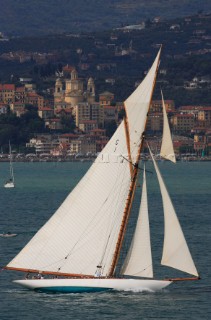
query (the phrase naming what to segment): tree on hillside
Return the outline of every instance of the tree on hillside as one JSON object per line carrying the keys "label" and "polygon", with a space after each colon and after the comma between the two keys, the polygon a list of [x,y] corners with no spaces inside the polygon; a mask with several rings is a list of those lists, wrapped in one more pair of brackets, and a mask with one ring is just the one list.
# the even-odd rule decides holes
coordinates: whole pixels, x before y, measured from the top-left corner
{"label": "tree on hillside", "polygon": [[61,118],[61,123],[63,127],[62,132],[66,133],[70,132],[73,133],[75,128],[76,128],[75,121],[74,117],[72,116],[63,115]]}
{"label": "tree on hillside", "polygon": [[105,123],[106,135],[109,137],[111,137],[117,128],[117,125],[115,120],[113,120]]}
{"label": "tree on hillside", "polygon": [[30,105],[26,106],[27,111],[19,117],[16,116],[16,114],[8,112],[9,113],[0,115],[0,146],[4,146],[8,145],[8,141],[15,145],[23,145],[32,137],[34,133],[46,132],[45,124],[43,120],[38,115],[37,108]]}

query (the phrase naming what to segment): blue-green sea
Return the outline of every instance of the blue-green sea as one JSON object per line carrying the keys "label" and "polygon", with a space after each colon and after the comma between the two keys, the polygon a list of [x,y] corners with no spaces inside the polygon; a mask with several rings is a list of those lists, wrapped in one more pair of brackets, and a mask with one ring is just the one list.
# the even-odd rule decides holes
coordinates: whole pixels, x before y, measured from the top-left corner
{"label": "blue-green sea", "polygon": [[[155,293],[116,292],[73,294],[49,294],[33,292],[17,286],[11,281],[24,276],[20,273],[9,271],[0,271],[0,320],[32,320],[101,319],[141,320],[148,319],[163,319],[192,320],[211,319],[211,183],[211,162],[180,162],[175,165],[167,162],[161,162],[159,165],[179,218],[192,255],[202,279],[199,281],[181,282],[170,286],[166,291]],[[52,163],[42,162],[38,163],[14,163],[16,189],[6,189],[2,186],[8,177],[9,163],[0,163],[0,233],[7,232],[18,233],[17,237],[11,238],[0,238],[0,266],[2,267],[8,263],[32,237],[35,233],[50,217],[88,169],[91,163],[87,162],[64,162]],[[148,188],[152,249],[154,264],[154,272],[155,278],[161,278],[165,276],[180,275],[173,270],[160,265],[163,236],[163,216],[159,190],[155,174],[148,173]],[[141,188],[138,189],[135,201],[134,211],[137,209]],[[152,171],[152,163],[147,162],[147,170]]]}

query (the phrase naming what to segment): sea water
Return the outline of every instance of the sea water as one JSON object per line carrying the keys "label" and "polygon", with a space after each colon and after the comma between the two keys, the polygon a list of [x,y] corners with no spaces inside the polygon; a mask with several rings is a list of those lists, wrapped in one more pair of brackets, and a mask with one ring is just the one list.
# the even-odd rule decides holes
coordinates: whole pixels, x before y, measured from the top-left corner
{"label": "sea water", "polygon": [[[164,291],[155,293],[143,292],[111,292],[75,294],[48,294],[29,291],[12,283],[12,280],[20,278],[22,274],[10,271],[1,271],[0,276],[0,320],[14,320],[25,319],[29,320],[62,319],[131,319],[135,320],[146,319],[175,319],[179,320],[190,319],[194,320],[205,319],[211,319],[211,309],[210,305],[211,293],[210,267],[211,263],[211,174],[211,162],[180,162],[175,165],[168,162],[161,162],[159,165],[173,202],[194,260],[202,278],[200,281],[181,282],[170,286]],[[3,188],[4,181],[8,178],[8,163],[1,163],[0,167],[0,233],[7,232],[18,233],[17,237],[11,238],[0,238],[0,266],[4,266],[17,254],[36,232],[50,217],[88,169],[91,164],[86,162],[50,163],[40,162],[42,163],[14,163],[16,188],[12,189]],[[152,249],[155,278],[178,275],[172,269],[160,266],[160,259],[162,251],[163,231],[163,216],[159,190],[155,174],[147,173]],[[142,188],[138,188],[135,203],[135,210]],[[147,162],[147,170],[152,171],[152,163]]]}

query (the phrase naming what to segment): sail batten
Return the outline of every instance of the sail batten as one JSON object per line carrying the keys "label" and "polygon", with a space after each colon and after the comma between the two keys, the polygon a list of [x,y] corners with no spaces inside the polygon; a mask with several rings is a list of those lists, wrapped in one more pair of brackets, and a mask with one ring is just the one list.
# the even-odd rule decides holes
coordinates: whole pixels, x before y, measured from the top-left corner
{"label": "sail batten", "polygon": [[161,264],[189,273],[198,277],[198,273],[192,258],[188,247],[176,213],[169,195],[164,182],[157,164],[151,151],[149,147],[150,153],[155,169],[157,175],[161,193],[162,197],[164,213],[165,227],[164,238],[163,253],[162,257]]}
{"label": "sail batten", "polygon": [[122,274],[126,275],[144,277],[152,278],[153,276],[152,256],[151,251],[151,247],[150,234],[148,212],[147,194],[146,179],[145,168],[144,168],[142,193],[140,209],[139,210],[139,214],[135,231],[129,251],[122,269]]}

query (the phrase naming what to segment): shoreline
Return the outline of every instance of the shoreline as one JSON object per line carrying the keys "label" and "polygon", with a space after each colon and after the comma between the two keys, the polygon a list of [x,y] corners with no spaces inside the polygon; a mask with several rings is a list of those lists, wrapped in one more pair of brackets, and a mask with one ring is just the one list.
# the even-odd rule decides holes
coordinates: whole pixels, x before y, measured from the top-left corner
{"label": "shoreline", "polygon": [[[38,162],[57,162],[55,163],[64,162],[94,162],[96,158],[77,158],[79,159],[73,158],[74,159],[67,158],[61,159],[57,159],[47,158],[49,159],[44,158],[44,159],[37,158],[35,159],[13,159],[13,163],[20,163],[25,162],[29,163]],[[189,157],[191,158],[185,157],[175,159],[179,162],[207,162],[211,161],[211,157],[203,157],[205,158],[197,157]],[[7,163],[11,161],[8,159],[0,159],[0,162],[3,163]],[[166,162],[169,160],[161,159],[156,159],[158,163],[159,162]],[[146,157],[141,159],[143,161],[150,161],[152,160]]]}

